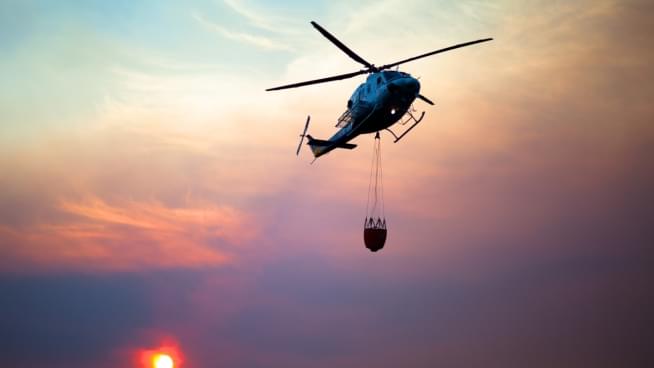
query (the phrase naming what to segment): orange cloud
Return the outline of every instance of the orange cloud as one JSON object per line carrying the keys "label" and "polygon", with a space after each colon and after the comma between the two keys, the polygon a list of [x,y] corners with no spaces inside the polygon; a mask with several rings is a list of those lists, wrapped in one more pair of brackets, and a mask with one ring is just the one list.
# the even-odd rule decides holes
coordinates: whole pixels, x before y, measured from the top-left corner
{"label": "orange cloud", "polygon": [[257,234],[246,215],[234,208],[203,204],[182,208],[169,207],[159,202],[140,202],[130,201],[118,204],[110,204],[97,197],[91,197],[81,201],[63,200],[58,207],[62,218],[56,222],[34,225],[22,230],[6,226],[0,227],[0,250],[6,257],[16,261],[3,264],[5,268],[18,268],[26,264],[46,268],[66,268],[100,270],[134,270],[147,268],[198,267],[214,266],[228,263],[234,258],[229,249],[242,244]]}

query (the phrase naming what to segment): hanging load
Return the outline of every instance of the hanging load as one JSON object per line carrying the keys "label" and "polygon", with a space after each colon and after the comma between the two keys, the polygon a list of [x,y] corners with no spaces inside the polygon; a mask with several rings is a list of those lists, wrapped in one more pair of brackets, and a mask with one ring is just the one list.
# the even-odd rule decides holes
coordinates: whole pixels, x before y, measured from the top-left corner
{"label": "hanging load", "polygon": [[373,252],[375,252],[383,248],[386,240],[387,234],[386,224],[385,219],[379,219],[379,217],[376,221],[372,218],[367,219],[366,224],[364,228],[364,241],[367,248]]}
{"label": "hanging load", "polygon": [[373,157],[371,167],[366,213],[366,217],[364,223],[364,239],[365,245],[370,251],[375,252],[383,248],[387,237],[387,230],[384,209],[382,174],[380,133],[377,132],[374,142]]}

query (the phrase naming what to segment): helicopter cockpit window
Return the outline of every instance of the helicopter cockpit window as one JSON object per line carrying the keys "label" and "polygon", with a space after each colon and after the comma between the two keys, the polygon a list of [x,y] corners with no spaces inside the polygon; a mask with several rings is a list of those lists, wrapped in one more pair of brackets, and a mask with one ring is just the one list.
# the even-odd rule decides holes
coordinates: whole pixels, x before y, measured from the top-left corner
{"label": "helicopter cockpit window", "polygon": [[364,92],[363,89],[363,85],[360,85],[357,89],[354,94],[354,98],[357,102],[358,101],[362,99],[363,99]]}
{"label": "helicopter cockpit window", "polygon": [[383,71],[382,74],[385,80],[386,79],[387,81],[391,81],[393,80],[401,77],[400,73],[395,71]]}

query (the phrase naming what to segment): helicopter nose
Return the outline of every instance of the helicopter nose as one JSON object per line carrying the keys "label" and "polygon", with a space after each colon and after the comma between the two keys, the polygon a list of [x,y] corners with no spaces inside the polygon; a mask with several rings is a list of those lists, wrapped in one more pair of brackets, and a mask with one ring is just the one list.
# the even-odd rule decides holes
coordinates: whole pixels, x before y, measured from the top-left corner
{"label": "helicopter nose", "polygon": [[420,89],[420,84],[417,79],[410,77],[404,78],[396,80],[391,83],[387,84],[388,91],[394,94],[399,92],[403,95],[408,95],[413,96],[417,95]]}
{"label": "helicopter nose", "polygon": [[408,98],[416,96],[420,90],[420,83],[417,79],[409,77],[395,80],[387,85],[388,91],[392,94],[399,94]]}
{"label": "helicopter nose", "polygon": [[413,78],[405,78],[405,88],[408,94],[409,93],[414,94],[418,94],[418,93],[420,89],[420,84],[417,79]]}

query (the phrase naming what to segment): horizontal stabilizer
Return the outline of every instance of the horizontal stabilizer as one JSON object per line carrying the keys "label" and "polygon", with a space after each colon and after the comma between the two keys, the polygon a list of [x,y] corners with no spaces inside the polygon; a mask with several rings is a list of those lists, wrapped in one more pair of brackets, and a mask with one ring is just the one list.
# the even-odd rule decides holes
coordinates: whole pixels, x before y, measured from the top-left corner
{"label": "horizontal stabilizer", "polygon": [[311,146],[312,147],[329,147],[349,149],[353,149],[357,147],[357,145],[356,144],[344,143],[336,143],[336,145],[333,141],[316,139],[312,137],[309,135],[307,135],[308,140],[307,144]]}
{"label": "horizontal stabilizer", "polygon": [[346,143],[343,143],[336,145],[337,148],[352,149],[356,148],[358,146],[355,144]]}

